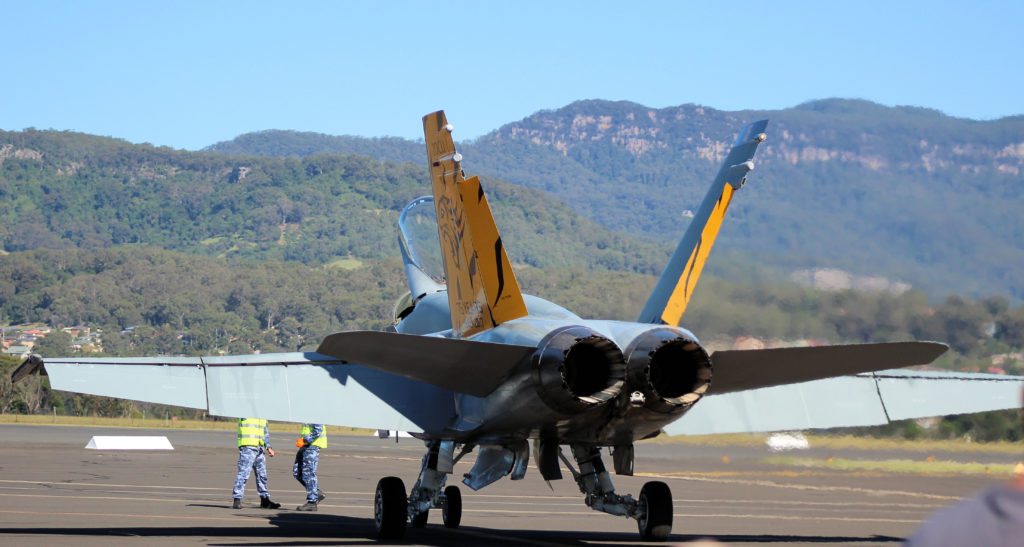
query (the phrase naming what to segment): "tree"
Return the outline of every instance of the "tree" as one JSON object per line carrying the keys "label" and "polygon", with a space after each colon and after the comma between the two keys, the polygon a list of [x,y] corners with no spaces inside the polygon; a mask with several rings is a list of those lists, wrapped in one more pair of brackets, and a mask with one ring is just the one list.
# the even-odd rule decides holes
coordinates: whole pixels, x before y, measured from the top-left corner
{"label": "tree", "polygon": [[72,352],[72,339],[71,335],[60,330],[52,330],[45,337],[38,341],[33,348],[33,352],[45,357],[59,357],[66,356]]}

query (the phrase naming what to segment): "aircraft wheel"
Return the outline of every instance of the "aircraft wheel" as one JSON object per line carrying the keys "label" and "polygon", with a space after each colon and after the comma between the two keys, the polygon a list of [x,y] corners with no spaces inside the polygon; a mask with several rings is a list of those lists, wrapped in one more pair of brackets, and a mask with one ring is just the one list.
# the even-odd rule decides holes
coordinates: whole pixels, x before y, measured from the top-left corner
{"label": "aircraft wheel", "polygon": [[449,486],[444,489],[445,501],[442,507],[442,516],[444,525],[449,528],[458,528],[461,522],[462,510],[462,501],[460,489],[456,486]]}
{"label": "aircraft wheel", "polygon": [[414,516],[411,521],[411,526],[414,528],[421,528],[426,526],[428,519],[429,510],[427,510]]}
{"label": "aircraft wheel", "polygon": [[375,494],[374,505],[374,516],[378,537],[382,539],[399,539],[403,537],[405,532],[407,515],[407,500],[404,484],[399,477],[383,477],[378,483]]}
{"label": "aircraft wheel", "polygon": [[665,541],[669,536],[671,532],[673,512],[673,506],[671,492],[667,484],[660,481],[652,481],[647,483],[642,487],[639,497],[639,502],[644,511],[638,521],[639,532],[645,541]]}

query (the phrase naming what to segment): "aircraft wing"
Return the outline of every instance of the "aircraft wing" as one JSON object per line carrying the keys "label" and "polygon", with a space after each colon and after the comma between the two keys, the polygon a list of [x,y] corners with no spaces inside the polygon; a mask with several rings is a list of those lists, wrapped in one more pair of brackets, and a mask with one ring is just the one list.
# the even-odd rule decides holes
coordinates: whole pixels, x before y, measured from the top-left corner
{"label": "aircraft wing", "polygon": [[[503,381],[512,367],[535,350],[530,347],[369,331],[354,331],[328,336],[321,345],[321,351],[208,357],[81,358],[31,358],[12,375],[15,380],[44,366],[53,389],[207,410],[211,416],[254,417],[285,421],[322,423],[342,426],[413,431],[441,431],[455,413],[453,392],[486,394]],[[467,361],[481,364],[470,373],[454,370],[452,365]]]}
{"label": "aircraft wing", "polygon": [[356,365],[344,365],[339,360],[312,352],[219,357],[169,358],[116,358],[46,359],[44,366],[53,389],[206,410],[211,416],[254,417],[283,421],[320,423],[375,429],[419,430],[415,423],[370,389],[379,371]]}
{"label": "aircraft wing", "polygon": [[707,396],[679,420],[665,427],[664,431],[671,435],[697,435],[726,433],[779,431],[879,425],[896,420],[1019,408],[1024,380],[1022,376],[901,370],[884,370],[876,372]]}

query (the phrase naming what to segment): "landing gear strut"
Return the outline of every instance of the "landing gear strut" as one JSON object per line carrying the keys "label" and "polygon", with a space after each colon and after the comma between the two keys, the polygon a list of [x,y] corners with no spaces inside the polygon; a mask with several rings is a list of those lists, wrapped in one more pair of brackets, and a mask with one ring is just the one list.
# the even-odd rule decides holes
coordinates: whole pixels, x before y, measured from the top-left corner
{"label": "landing gear strut", "polygon": [[673,507],[670,489],[664,482],[652,481],[643,485],[638,501],[628,495],[616,495],[610,476],[601,459],[600,448],[593,445],[575,444],[570,446],[579,471],[575,469],[559,449],[559,456],[564,464],[568,467],[585,498],[585,504],[593,509],[614,515],[625,516],[637,520],[639,532],[645,541],[665,541],[671,533]]}
{"label": "landing gear strut", "polygon": [[407,497],[403,481],[396,477],[384,477],[378,484],[375,496],[375,521],[379,539],[401,539],[404,535],[407,521],[414,528],[426,527],[430,509],[436,508],[441,509],[444,526],[455,529],[461,524],[462,508],[461,492],[457,486],[446,486],[442,492],[447,475],[451,473],[455,462],[473,447],[466,447],[458,457],[454,457],[454,443],[447,441],[433,441],[428,446],[427,454],[423,457],[420,475]]}

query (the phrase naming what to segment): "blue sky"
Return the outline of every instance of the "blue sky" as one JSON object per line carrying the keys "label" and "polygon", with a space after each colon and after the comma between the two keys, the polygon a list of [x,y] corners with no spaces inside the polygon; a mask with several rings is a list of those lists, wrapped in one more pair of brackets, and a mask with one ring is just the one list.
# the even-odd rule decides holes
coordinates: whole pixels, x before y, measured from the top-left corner
{"label": "blue sky", "polygon": [[420,138],[420,116],[444,108],[459,140],[474,138],[543,109],[556,109],[580,99],[626,100],[657,108],[694,103],[725,110],[786,108],[815,98],[862,98],[888,105],[912,105],[934,108],[956,117],[991,119],[1024,113],[1024,101],[1018,26],[1024,19],[1024,2],[865,1],[861,2],[606,2],[602,1],[430,2],[69,2],[0,0],[0,40],[3,48],[0,93],[0,130],[65,129],[193,150],[255,130],[286,129],[348,135]]}

